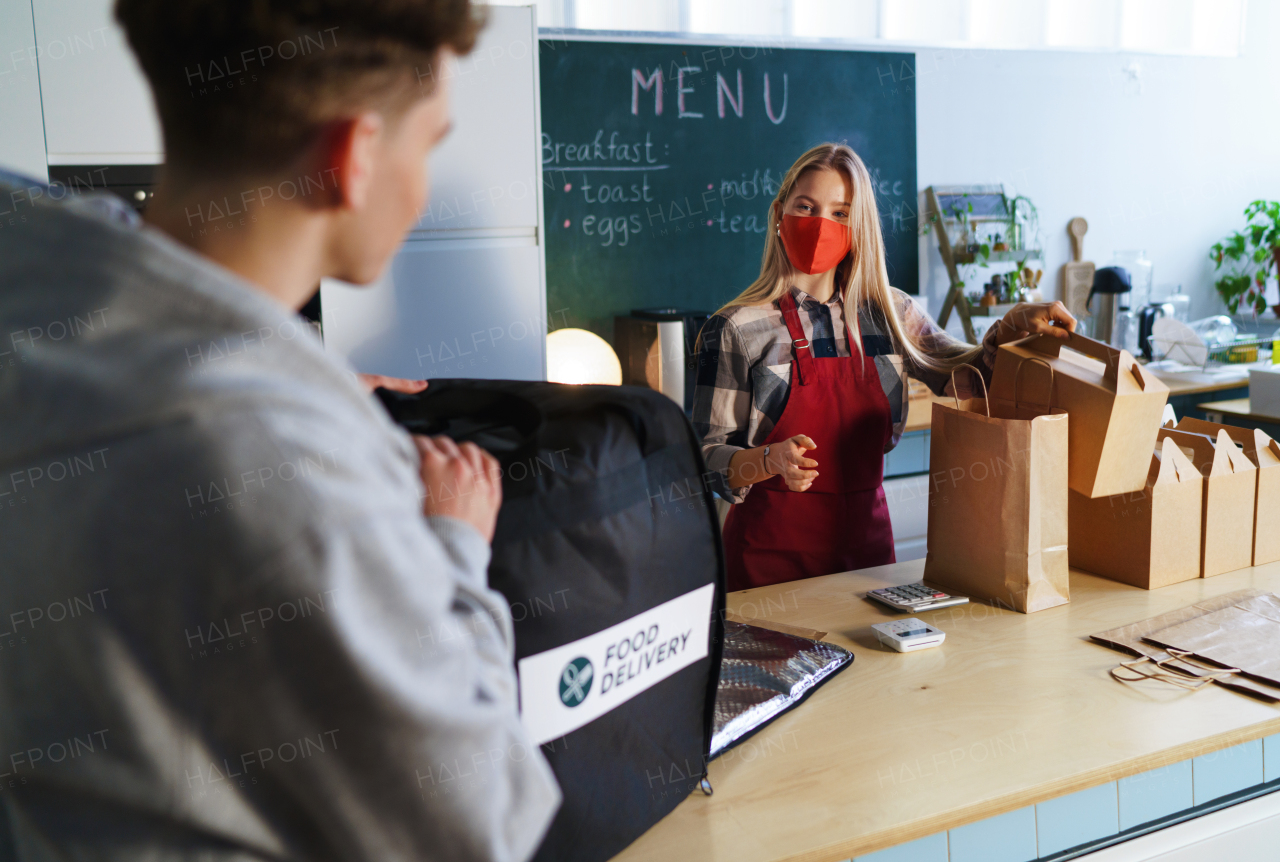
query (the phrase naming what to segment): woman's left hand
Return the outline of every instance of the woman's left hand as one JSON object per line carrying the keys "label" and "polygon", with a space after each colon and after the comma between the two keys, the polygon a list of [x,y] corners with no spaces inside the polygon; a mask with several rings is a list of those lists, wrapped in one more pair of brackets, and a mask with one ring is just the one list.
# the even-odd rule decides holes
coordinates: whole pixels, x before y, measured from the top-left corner
{"label": "woman's left hand", "polygon": [[1065,339],[1075,330],[1077,322],[1062,302],[1057,301],[1050,303],[1018,303],[1002,318],[997,336],[997,345],[1002,344],[1035,334],[1048,334]]}

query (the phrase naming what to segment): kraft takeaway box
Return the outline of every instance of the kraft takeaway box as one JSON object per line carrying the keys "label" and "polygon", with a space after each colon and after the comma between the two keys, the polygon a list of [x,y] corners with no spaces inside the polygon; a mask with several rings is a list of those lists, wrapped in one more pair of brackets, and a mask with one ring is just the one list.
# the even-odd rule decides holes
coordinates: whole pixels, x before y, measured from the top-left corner
{"label": "kraft takeaway box", "polygon": [[1110,579],[1146,589],[1154,589],[1199,577],[1203,497],[1203,477],[1172,439],[1164,439],[1149,459],[1150,464],[1146,485],[1142,491],[1092,499],[1071,490],[1069,494],[1069,559],[1072,566]]}
{"label": "kraft takeaway box", "polygon": [[927,558],[924,571],[925,582],[957,593],[988,600],[1027,614],[1069,602],[1067,534],[1067,458],[1068,416],[1058,414],[1019,419],[989,408],[986,399],[973,399],[951,405],[934,402],[932,419]]}
{"label": "kraft takeaway box", "polygon": [[1163,427],[1158,431],[1161,440],[1172,439],[1197,467],[1204,478],[1200,563],[1202,577],[1210,577],[1250,566],[1252,558],[1253,516],[1255,499],[1256,469],[1224,430],[1219,431],[1216,438]]}
{"label": "kraft takeaway box", "polygon": [[1069,486],[1090,499],[1143,490],[1168,394],[1167,385],[1145,371],[1129,353],[1074,333],[1066,340],[1049,334],[1033,336],[1003,345],[997,350],[991,388],[992,409],[1025,417],[1030,412],[1069,414]]}
{"label": "kraft takeaway box", "polygon": [[1225,431],[1243,450],[1245,454],[1257,469],[1252,552],[1252,565],[1257,566],[1280,560],[1280,444],[1263,431],[1207,422],[1191,418],[1185,418],[1175,426],[1178,430],[1201,434],[1213,437],[1220,431]]}

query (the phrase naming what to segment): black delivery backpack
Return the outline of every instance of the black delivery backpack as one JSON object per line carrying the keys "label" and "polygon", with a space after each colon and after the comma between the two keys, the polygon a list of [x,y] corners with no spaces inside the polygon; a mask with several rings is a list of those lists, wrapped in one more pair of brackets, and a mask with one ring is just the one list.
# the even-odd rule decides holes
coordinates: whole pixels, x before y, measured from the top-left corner
{"label": "black delivery backpack", "polygon": [[710,481],[695,435],[681,408],[661,393],[646,388],[514,381],[432,380],[426,392],[413,395],[377,390],[394,419],[411,432],[471,441],[493,454],[502,465],[504,502],[497,523],[488,582],[511,603],[523,720],[555,771],[565,800],[535,858],[544,862],[600,862],[620,852],[700,785],[705,775],[722,642],[724,594],[723,552]]}

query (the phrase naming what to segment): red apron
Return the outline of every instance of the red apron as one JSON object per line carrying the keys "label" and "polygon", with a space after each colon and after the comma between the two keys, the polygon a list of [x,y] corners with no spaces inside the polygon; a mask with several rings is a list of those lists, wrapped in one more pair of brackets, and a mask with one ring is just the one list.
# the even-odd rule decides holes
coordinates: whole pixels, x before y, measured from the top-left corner
{"label": "red apron", "polygon": [[734,591],[895,562],[893,536],[883,487],[883,453],[892,433],[891,414],[875,362],[850,341],[850,357],[813,358],[792,296],[789,291],[778,301],[795,349],[787,407],[764,444],[776,444],[798,434],[808,435],[818,446],[805,454],[818,462],[818,477],[806,492],[790,492],[780,475],[754,484],[743,503],[732,505],[723,530],[729,591]]}

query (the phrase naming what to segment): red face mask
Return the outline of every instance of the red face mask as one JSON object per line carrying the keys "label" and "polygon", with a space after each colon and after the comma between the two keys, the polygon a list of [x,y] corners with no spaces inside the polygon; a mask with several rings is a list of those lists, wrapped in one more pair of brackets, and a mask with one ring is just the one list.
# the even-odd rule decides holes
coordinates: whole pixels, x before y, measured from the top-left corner
{"label": "red face mask", "polygon": [[827,218],[816,216],[799,216],[787,214],[782,217],[780,229],[781,238],[788,258],[795,268],[808,274],[815,274],[825,272],[835,267],[851,249],[851,236],[849,227]]}

